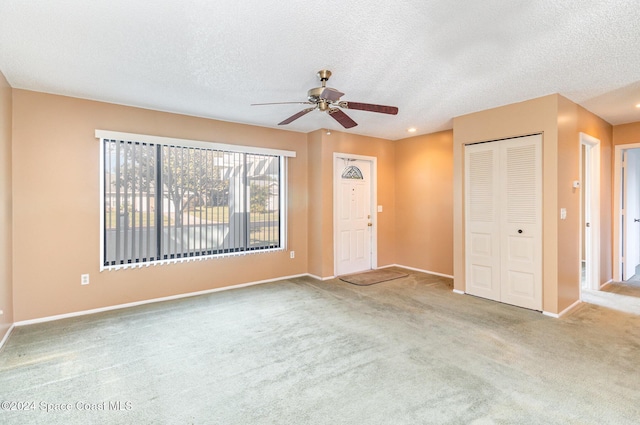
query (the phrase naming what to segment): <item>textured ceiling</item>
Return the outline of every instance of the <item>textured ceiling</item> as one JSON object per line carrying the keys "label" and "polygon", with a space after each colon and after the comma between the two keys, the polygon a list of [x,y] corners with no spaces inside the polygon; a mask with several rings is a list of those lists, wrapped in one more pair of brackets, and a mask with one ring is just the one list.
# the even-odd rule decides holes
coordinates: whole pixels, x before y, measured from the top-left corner
{"label": "textured ceiling", "polygon": [[[249,106],[260,102],[306,101],[306,90],[320,85],[315,72],[326,68],[334,72],[328,85],[345,93],[342,100],[399,106],[398,116],[351,110],[346,112],[360,124],[347,132],[393,139],[408,137],[407,128],[416,126],[418,135],[451,128],[455,116],[559,92],[613,124],[640,121],[640,49],[640,8],[637,0],[496,0],[492,1],[408,0],[403,1],[339,0],[310,1],[306,0],[173,0],[151,1],[121,0],[1,0],[0,5],[0,69],[13,87],[270,127],[302,109],[304,105]],[[325,114],[315,110],[284,128],[305,133],[320,128],[341,129],[340,125]]]}

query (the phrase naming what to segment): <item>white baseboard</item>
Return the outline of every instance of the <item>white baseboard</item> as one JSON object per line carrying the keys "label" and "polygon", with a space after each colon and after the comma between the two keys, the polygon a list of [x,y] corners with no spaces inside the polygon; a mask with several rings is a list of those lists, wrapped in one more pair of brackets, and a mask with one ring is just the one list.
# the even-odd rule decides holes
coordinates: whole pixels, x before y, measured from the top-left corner
{"label": "white baseboard", "polygon": [[310,276],[306,273],[302,274],[282,277],[246,283],[200,291],[174,295],[165,297],[151,299],[128,303],[87,310],[51,316],[40,318],[21,321],[14,323],[14,326],[22,326],[53,321],[58,320],[110,311],[154,303],[167,301],[191,297],[229,290],[289,279],[306,276]]}
{"label": "white baseboard", "polygon": [[557,314],[544,311],[543,310],[542,314],[549,317],[558,318],[562,317],[564,315],[574,308],[578,306],[582,301],[579,299],[559,313]]}
{"label": "white baseboard", "polygon": [[0,351],[1,351],[4,345],[8,340],[9,337],[16,325],[15,326],[15,323],[11,325],[0,342]]}
{"label": "white baseboard", "polygon": [[308,273],[304,275],[307,276],[308,276],[313,278],[317,280],[323,281],[330,280],[335,278],[335,276],[323,277],[319,277],[319,276]]}
{"label": "white baseboard", "polygon": [[465,295],[465,292],[457,289],[453,289],[453,292],[457,294],[464,295]]}
{"label": "white baseboard", "polygon": [[438,276],[453,279],[453,276],[451,275],[441,273],[422,269],[412,267],[399,264],[394,264],[390,265],[384,266],[378,268],[397,267],[398,267],[410,270],[424,273]]}
{"label": "white baseboard", "polygon": [[608,285],[612,283],[613,283],[613,279],[610,279],[610,280],[599,286],[600,290],[601,290]]}

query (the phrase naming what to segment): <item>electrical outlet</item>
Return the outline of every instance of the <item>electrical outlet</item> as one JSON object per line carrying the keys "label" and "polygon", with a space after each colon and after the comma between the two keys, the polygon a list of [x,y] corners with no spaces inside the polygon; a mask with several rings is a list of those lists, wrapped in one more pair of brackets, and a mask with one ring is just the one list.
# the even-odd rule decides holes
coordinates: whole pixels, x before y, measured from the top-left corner
{"label": "electrical outlet", "polygon": [[81,277],[81,285],[88,285],[89,283],[89,274],[82,274]]}
{"label": "electrical outlet", "polygon": [[293,259],[295,258],[295,251],[290,251],[290,258]]}

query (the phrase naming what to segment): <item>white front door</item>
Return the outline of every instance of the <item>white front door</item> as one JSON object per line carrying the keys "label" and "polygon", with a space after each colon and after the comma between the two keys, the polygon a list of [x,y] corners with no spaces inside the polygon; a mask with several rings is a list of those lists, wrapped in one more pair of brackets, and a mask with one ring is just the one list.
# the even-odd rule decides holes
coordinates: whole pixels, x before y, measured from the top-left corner
{"label": "white front door", "polygon": [[336,274],[340,275],[372,269],[372,233],[373,225],[371,206],[371,161],[338,158],[334,168],[337,194],[336,199],[336,257]]}
{"label": "white front door", "polygon": [[465,209],[466,293],[536,310],[542,310],[542,263],[541,154],[542,139],[540,135],[536,135],[467,146],[465,150]]}

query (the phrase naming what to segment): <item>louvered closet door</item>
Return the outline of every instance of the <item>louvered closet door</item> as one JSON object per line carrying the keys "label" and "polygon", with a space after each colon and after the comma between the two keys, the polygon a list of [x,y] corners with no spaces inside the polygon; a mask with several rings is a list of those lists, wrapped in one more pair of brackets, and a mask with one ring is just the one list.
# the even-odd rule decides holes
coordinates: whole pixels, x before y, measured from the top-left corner
{"label": "louvered closet door", "polygon": [[466,199],[466,292],[473,295],[500,301],[500,228],[498,195],[499,191],[498,166],[499,156],[496,143],[483,143],[466,147],[465,158],[466,170],[465,177]]}
{"label": "louvered closet door", "polygon": [[542,310],[542,264],[541,260],[542,252],[542,218],[541,135],[500,141],[501,169],[501,214],[502,218],[501,235],[501,301],[506,303],[537,310]]}
{"label": "louvered closet door", "polygon": [[540,311],[542,307],[542,222],[541,193],[542,175],[541,159],[542,135],[537,135],[466,146],[465,151],[465,209],[466,293]]}

